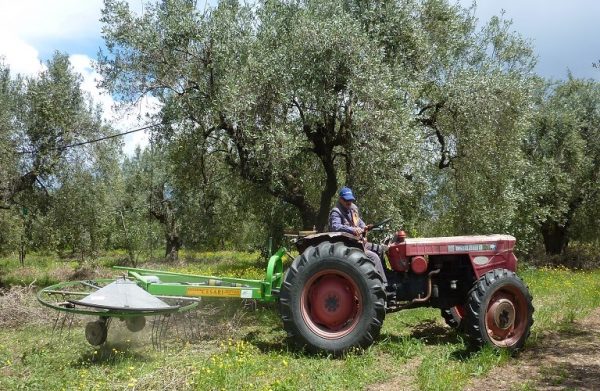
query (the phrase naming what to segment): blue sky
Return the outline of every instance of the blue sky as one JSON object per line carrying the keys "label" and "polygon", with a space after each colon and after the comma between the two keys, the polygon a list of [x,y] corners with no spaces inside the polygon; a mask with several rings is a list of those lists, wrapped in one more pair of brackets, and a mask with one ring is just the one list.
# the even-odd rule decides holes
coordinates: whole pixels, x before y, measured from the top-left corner
{"label": "blue sky", "polygon": [[[482,21],[488,20],[494,15],[499,15],[504,10],[506,19],[512,19],[514,30],[531,40],[538,58],[537,73],[547,78],[558,79],[566,79],[568,68],[575,77],[600,79],[600,69],[593,68],[592,64],[600,59],[600,24],[598,20],[600,13],[600,1],[585,0],[488,0],[477,2],[476,16]],[[468,7],[472,4],[472,0],[460,0],[459,4]]]}
{"label": "blue sky", "polygon": [[[105,108],[107,121],[112,121],[120,129],[130,129],[144,123],[137,117],[157,110],[157,102],[147,100],[125,111],[112,109],[115,103],[112,96],[96,88],[96,80],[100,77],[91,66],[102,44],[100,17],[103,0],[0,0],[0,54],[16,73],[34,74],[43,68],[41,61],[47,60],[56,49],[69,53],[74,67],[84,77],[84,88]],[[569,68],[575,77],[600,79],[600,69],[593,68],[592,63],[600,60],[600,24],[596,20],[600,14],[600,1],[586,0],[486,0],[478,1],[475,13],[481,24],[504,9],[506,18],[513,20],[515,30],[532,41],[539,59],[536,71],[545,78],[564,79]],[[129,154],[138,144],[144,146],[148,140],[144,134],[136,133],[125,138],[125,149]],[[138,11],[142,9],[145,0],[129,0],[131,7]],[[472,6],[473,0],[453,0],[466,7]],[[213,4],[217,0],[198,0],[200,5]]]}

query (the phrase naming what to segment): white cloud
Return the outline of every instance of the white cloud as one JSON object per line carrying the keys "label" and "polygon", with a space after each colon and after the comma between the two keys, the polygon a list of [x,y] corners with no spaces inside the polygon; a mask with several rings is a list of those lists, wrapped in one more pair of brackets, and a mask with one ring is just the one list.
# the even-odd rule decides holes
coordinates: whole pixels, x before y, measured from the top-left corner
{"label": "white cloud", "polygon": [[[4,57],[4,62],[10,66],[11,72],[30,76],[38,73],[46,68],[40,57],[40,51],[47,53],[59,47],[64,48],[66,42],[70,43],[77,42],[78,46],[95,45],[100,40],[101,26],[99,21],[103,4],[103,0],[22,0],[14,1],[0,0],[0,57]],[[150,123],[148,116],[161,110],[157,98],[147,97],[130,106],[117,108],[117,101],[107,92],[97,87],[100,76],[93,67],[93,60],[86,54],[71,54],[70,59],[73,69],[82,75],[82,89],[88,93],[96,104],[100,105],[103,111],[103,119],[118,131],[127,131]],[[124,152],[131,156],[137,146],[145,147],[149,141],[147,132],[137,132],[124,137]],[[140,10],[146,0],[129,0],[133,10]]]}
{"label": "white cloud", "polygon": [[[81,87],[85,92],[89,93],[95,103],[101,106],[103,113],[103,119],[110,124],[117,130],[123,132],[135,129],[149,124],[153,121],[150,116],[157,113],[160,109],[161,105],[157,98],[149,96],[144,97],[134,104],[126,105],[120,104],[105,90],[98,88],[98,83],[102,77],[93,67],[93,61],[89,56],[79,54],[70,56],[70,61],[75,71],[81,74],[83,79]],[[123,149],[126,154],[131,156],[137,147],[144,148],[149,144],[149,135],[148,131],[141,131],[124,136],[124,145]]]}
{"label": "white cloud", "polygon": [[100,11],[103,5],[103,0],[24,0],[12,1],[0,2],[0,24],[2,30],[11,31],[26,40],[35,39],[73,38],[74,36],[83,38],[90,37],[96,37],[100,35]]}
{"label": "white cloud", "polygon": [[45,68],[40,59],[38,50],[23,40],[16,36],[9,33],[4,33],[0,32],[2,35],[2,39],[0,39],[0,57],[3,57],[4,62],[10,66],[11,72],[29,75],[37,74]]}

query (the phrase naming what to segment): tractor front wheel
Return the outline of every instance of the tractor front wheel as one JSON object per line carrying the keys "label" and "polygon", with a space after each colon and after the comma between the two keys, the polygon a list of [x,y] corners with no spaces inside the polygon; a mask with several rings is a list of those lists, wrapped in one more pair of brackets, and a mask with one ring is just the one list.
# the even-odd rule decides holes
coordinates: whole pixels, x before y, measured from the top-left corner
{"label": "tractor front wheel", "polygon": [[314,352],[319,351],[334,354],[341,354],[355,347],[368,347],[379,334],[385,315],[385,295],[382,279],[371,259],[358,249],[349,247],[342,243],[323,242],[317,246],[311,246],[296,258],[286,273],[280,295],[280,311],[284,326],[291,340],[300,346]]}
{"label": "tractor front wheel", "polygon": [[487,344],[497,348],[506,349],[514,353],[522,348],[530,333],[530,329],[533,323],[533,311],[532,298],[526,285],[514,272],[504,269],[494,269],[480,277],[469,292],[465,316],[463,321],[465,333],[471,343],[477,347]]}

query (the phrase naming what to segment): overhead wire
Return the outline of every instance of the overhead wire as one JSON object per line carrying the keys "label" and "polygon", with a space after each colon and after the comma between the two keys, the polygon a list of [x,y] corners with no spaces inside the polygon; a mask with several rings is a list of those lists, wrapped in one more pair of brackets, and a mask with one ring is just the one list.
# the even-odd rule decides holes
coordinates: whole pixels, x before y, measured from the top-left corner
{"label": "overhead wire", "polygon": [[[96,139],[88,140],[80,142],[62,146],[50,148],[46,150],[60,150],[60,151],[75,147],[81,146],[119,137],[145,130],[153,128],[160,125],[158,122],[153,124],[147,125],[142,127],[115,134],[104,136]],[[31,154],[39,151],[17,151],[18,154]]]}

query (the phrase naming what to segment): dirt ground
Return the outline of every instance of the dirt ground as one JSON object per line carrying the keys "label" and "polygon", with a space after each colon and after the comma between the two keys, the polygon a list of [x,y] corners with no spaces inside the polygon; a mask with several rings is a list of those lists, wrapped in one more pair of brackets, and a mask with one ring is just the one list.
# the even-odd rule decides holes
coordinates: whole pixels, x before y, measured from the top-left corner
{"label": "dirt ground", "polygon": [[493,370],[485,377],[474,381],[466,390],[484,390],[488,389],[499,390],[600,390],[600,308],[594,311],[587,317],[572,324],[572,328],[558,332],[554,332],[541,337],[533,346],[529,347],[516,359],[505,366]]}
{"label": "dirt ground", "polygon": [[[566,330],[549,333],[542,336],[517,357],[501,367],[492,370],[485,376],[474,380],[464,389],[470,391],[493,390],[540,390],[544,391],[565,390],[600,390],[600,307],[585,318],[575,322]],[[420,363],[419,359],[415,358],[406,363],[406,369],[399,375],[385,382],[368,387],[368,391],[414,390],[418,389],[413,375]]]}

